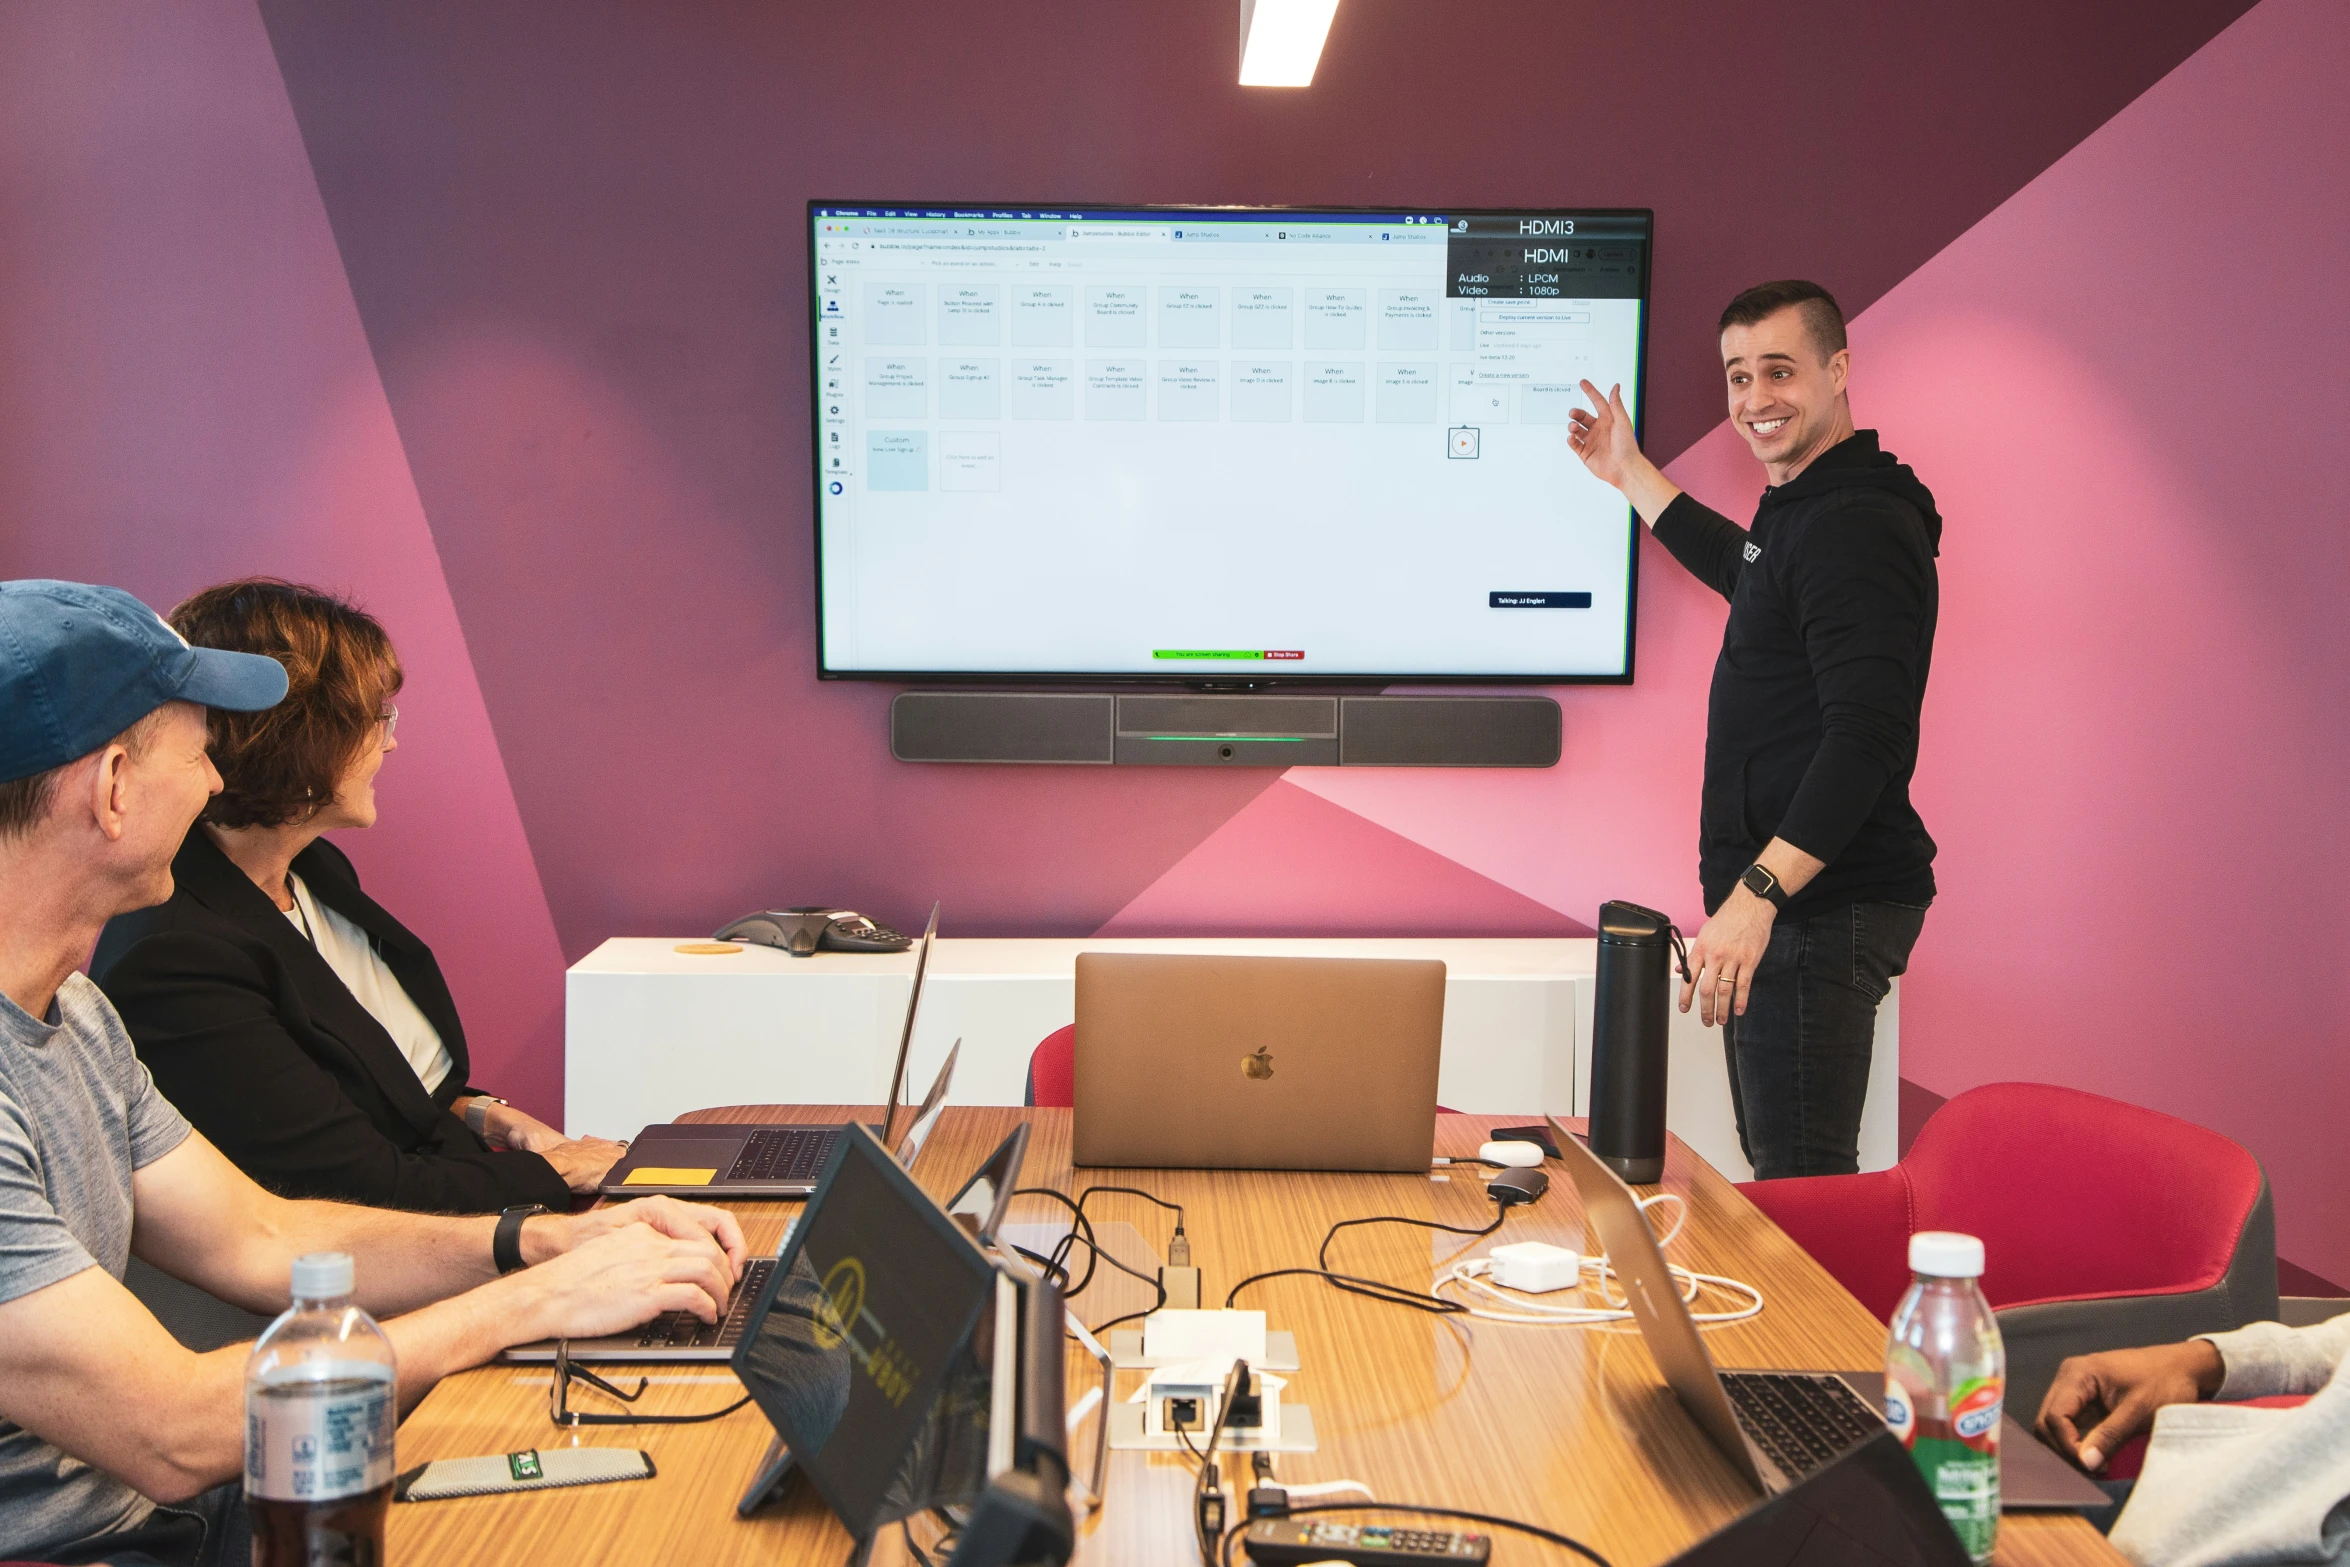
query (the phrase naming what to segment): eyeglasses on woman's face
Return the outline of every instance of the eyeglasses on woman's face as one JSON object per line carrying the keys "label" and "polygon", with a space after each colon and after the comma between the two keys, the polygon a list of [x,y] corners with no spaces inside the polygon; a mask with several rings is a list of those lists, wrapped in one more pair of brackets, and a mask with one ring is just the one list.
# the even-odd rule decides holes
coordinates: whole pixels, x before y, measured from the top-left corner
{"label": "eyeglasses on woman's face", "polygon": [[379,715],[382,737],[388,740],[394,736],[400,715],[398,707],[394,704],[386,703]]}

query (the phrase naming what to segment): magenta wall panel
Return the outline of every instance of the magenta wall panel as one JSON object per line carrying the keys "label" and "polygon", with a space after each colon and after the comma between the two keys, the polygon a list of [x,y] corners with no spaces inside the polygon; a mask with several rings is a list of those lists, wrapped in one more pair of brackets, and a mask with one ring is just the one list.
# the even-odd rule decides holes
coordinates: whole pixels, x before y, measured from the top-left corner
{"label": "magenta wall panel", "polygon": [[[1420,844],[1284,780],[1263,792],[1100,928],[1104,936],[1221,935],[1241,927],[1273,934],[1364,936],[1475,936],[1500,930],[1527,935],[1589,935],[1592,928]],[[1313,777],[1311,770],[1296,770],[1289,780]]]}
{"label": "magenta wall panel", "polygon": [[210,581],[257,571],[353,591],[387,623],[408,669],[400,747],[381,774],[382,825],[344,838],[372,892],[434,944],[465,1017],[479,1081],[549,1116],[560,1112],[561,954],[438,558],[261,22],[248,2],[208,0],[165,9],[116,4],[0,11],[0,539],[0,576],[56,576],[119,583],[161,609]]}
{"label": "magenta wall panel", "polygon": [[1871,309],[1855,330],[1863,410],[1930,479],[1947,515],[1941,628],[1917,798],[1943,849],[1943,886],[1904,1006],[1904,1071],[1943,1094],[1999,1077],[2061,1081],[2174,1112],[2237,1137],[2260,1155],[2276,1186],[2282,1252],[2334,1280],[2350,1278],[2350,1022],[2333,996],[2350,929],[2342,888],[2350,877],[2350,532],[2341,527],[2341,376],[2350,359],[2350,319],[2337,302],[2350,262],[2350,132],[2339,89],[2350,73],[2350,13],[2328,0],[2267,0]]}

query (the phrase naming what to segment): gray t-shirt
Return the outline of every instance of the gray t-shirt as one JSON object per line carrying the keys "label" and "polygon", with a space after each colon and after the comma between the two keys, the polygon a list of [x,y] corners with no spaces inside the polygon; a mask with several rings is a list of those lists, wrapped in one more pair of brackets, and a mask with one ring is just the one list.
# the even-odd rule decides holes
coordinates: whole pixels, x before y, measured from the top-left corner
{"label": "gray t-shirt", "polygon": [[[47,1021],[36,1020],[0,994],[0,1302],[15,1300],[96,1266],[121,1280],[129,1254],[133,1220],[132,1173],[175,1149],[190,1133],[189,1123],[158,1093],[113,1008],[94,984],[77,973],[63,984]],[[0,1558],[38,1558],[51,1547],[138,1522],[154,1505],[128,1485],[0,1417]]]}

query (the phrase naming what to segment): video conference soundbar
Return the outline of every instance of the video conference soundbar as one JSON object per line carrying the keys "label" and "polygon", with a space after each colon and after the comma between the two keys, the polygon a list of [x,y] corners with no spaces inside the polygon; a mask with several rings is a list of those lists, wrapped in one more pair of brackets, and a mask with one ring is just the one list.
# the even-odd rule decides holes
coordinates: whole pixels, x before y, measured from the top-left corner
{"label": "video conference soundbar", "polygon": [[1260,767],[1317,766],[1434,766],[1549,767],[1561,756],[1562,717],[1558,702],[1546,696],[1218,695],[1022,692],[909,691],[891,704],[891,754],[903,762]]}

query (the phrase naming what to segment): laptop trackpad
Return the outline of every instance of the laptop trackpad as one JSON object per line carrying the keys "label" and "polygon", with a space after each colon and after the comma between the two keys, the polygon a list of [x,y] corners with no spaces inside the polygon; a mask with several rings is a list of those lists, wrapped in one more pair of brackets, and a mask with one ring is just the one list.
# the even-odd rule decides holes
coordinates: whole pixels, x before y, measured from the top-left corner
{"label": "laptop trackpad", "polygon": [[[2012,1415],[2003,1415],[2001,1435],[2001,1495],[2003,1511],[2101,1508],[2113,1505],[2111,1497],[2022,1426]],[[1875,1409],[1883,1406],[1883,1376],[1881,1372],[1836,1372],[1839,1377]]]}

